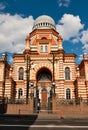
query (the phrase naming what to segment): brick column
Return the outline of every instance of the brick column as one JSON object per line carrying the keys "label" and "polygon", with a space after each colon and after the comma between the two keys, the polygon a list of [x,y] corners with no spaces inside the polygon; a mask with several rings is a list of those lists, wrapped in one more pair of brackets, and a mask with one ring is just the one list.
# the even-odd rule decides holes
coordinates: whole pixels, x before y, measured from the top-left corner
{"label": "brick column", "polygon": [[88,81],[86,81],[86,94],[87,104],[88,102]]}
{"label": "brick column", "polygon": [[59,54],[59,90],[60,94],[59,92],[59,98],[63,98],[64,96],[64,76],[63,63],[63,52],[62,50]]}
{"label": "brick column", "polygon": [[34,97],[35,96],[31,95],[30,102],[30,113],[33,113],[34,111]]}

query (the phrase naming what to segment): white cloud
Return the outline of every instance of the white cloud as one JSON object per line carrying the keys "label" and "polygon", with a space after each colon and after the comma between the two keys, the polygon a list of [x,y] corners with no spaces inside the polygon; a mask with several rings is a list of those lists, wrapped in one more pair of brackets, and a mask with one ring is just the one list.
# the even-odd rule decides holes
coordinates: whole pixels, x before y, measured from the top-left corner
{"label": "white cloud", "polygon": [[0,52],[8,51],[11,52],[16,52],[18,53],[23,51],[25,47],[25,39],[28,34],[32,31],[32,28],[34,20],[32,16],[31,16],[24,18],[23,19],[20,15],[16,15],[18,14],[11,16],[13,15],[7,14],[0,14]]}
{"label": "white cloud", "polygon": [[78,43],[80,39],[79,38],[77,39],[78,38],[73,38],[72,41],[72,43]]}
{"label": "white cloud", "polygon": [[83,31],[82,31],[81,35],[82,35],[80,39],[80,41],[81,41],[83,45],[82,50],[83,48],[83,52],[88,54],[88,29]]}
{"label": "white cloud", "polygon": [[88,29],[83,31],[82,32],[82,36],[81,41],[84,45],[85,44],[87,43],[88,45]]}
{"label": "white cloud", "polygon": [[79,37],[79,33],[81,29],[83,29],[84,26],[81,22],[81,20],[79,16],[75,16],[71,14],[64,14],[62,18],[61,17],[61,21],[60,19],[56,27],[58,32],[62,35],[64,41],[65,40],[70,40],[70,38],[75,38],[75,41],[79,41],[77,40]]}
{"label": "white cloud", "polygon": [[86,44],[84,44],[82,48],[84,53],[87,53],[88,55],[88,43]]}
{"label": "white cloud", "polygon": [[6,6],[1,2],[0,5],[0,10],[4,10]]}
{"label": "white cloud", "polygon": [[[79,16],[75,16],[71,14],[64,14],[60,20],[59,21],[57,25],[56,26],[57,30],[60,34],[62,37],[64,42],[66,40],[71,42],[72,43],[80,43],[82,48],[79,49],[81,49],[83,53],[87,53],[88,55],[88,29],[84,30],[84,24],[81,23],[81,20]],[[80,61],[82,60],[82,56],[81,54],[78,58],[79,62]]]}
{"label": "white cloud", "polygon": [[79,60],[81,62],[83,59],[83,55],[81,53],[78,58],[78,62]]}
{"label": "white cloud", "polygon": [[71,1],[72,0],[58,0],[58,3],[59,7],[60,7],[65,6],[63,7],[68,7]]}

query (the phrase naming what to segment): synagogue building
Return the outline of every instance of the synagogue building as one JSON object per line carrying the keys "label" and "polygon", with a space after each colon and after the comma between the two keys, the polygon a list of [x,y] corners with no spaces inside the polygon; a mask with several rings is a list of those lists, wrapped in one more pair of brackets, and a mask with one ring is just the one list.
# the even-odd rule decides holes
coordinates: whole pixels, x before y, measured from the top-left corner
{"label": "synagogue building", "polygon": [[87,54],[83,54],[83,59],[80,64],[76,64],[76,54],[72,53],[66,53],[63,47],[63,37],[56,30],[55,22],[54,21],[51,17],[46,15],[42,15],[35,19],[33,26],[32,31],[25,39],[25,47],[23,52],[19,54],[19,53],[13,55],[13,64],[11,65],[10,66],[6,59],[6,54],[3,54],[0,60],[0,97],[4,98],[7,97],[9,102],[10,101],[21,101],[27,104],[30,102],[30,99],[32,95],[34,99],[34,107],[36,107],[38,103],[41,103],[41,109],[45,109],[52,106],[50,104],[52,101],[52,96],[55,96],[57,100],[62,99],[70,100],[74,99],[88,99],[88,59]]}

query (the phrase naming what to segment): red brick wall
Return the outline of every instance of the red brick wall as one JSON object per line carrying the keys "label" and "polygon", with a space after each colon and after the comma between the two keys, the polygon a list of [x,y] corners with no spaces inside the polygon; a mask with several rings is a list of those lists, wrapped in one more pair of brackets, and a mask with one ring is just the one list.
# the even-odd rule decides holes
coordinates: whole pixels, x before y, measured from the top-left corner
{"label": "red brick wall", "polygon": [[83,118],[88,117],[88,105],[85,105],[81,104],[79,105],[66,105],[68,106],[64,105],[60,105],[56,106],[56,108],[57,109],[53,110],[53,112],[58,114],[58,116],[66,118],[70,117],[73,118],[78,118],[82,117]]}
{"label": "red brick wall", "polygon": [[32,110],[30,105],[29,104],[25,105],[27,104],[8,104],[7,106],[7,110],[6,114],[28,114],[33,113],[33,110]]}

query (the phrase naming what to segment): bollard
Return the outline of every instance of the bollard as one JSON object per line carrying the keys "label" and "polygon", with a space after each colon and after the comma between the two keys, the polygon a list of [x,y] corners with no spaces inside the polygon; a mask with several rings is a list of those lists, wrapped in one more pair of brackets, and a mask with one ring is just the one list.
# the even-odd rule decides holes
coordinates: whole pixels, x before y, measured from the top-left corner
{"label": "bollard", "polygon": [[64,112],[65,111],[61,110],[61,114],[60,118],[63,119],[64,119]]}
{"label": "bollard", "polygon": [[19,113],[20,116],[20,108],[18,113]]}

